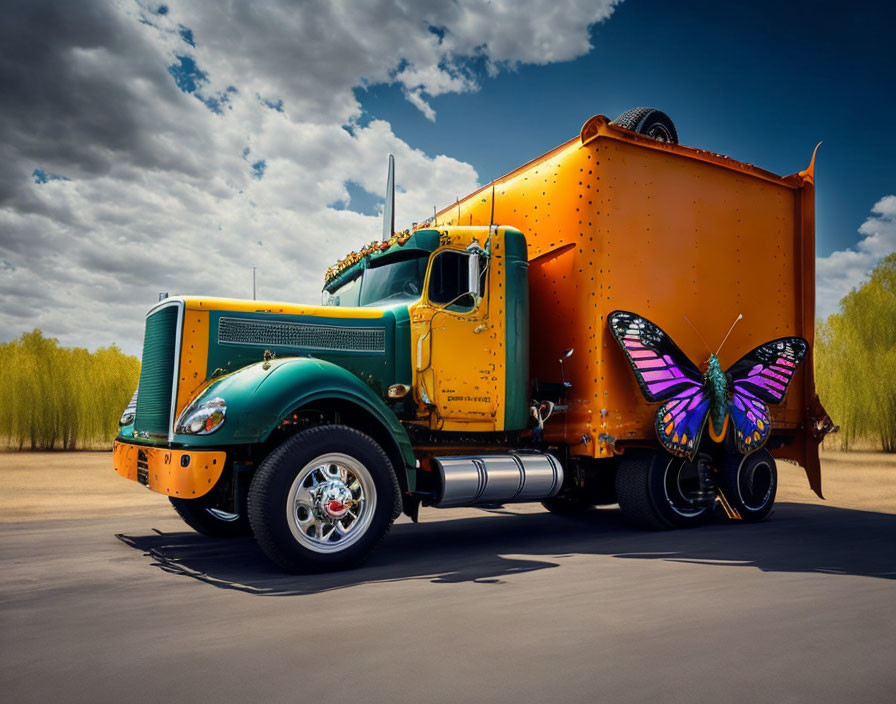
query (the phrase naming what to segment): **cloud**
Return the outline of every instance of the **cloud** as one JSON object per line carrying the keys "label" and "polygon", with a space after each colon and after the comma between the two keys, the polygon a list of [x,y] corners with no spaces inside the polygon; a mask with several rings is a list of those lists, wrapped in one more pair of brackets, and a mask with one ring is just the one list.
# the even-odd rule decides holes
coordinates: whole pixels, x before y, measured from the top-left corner
{"label": "cloud", "polygon": [[397,222],[403,227],[479,184],[474,167],[443,154],[427,154],[404,141],[386,121],[364,121],[353,89],[380,83],[397,84],[428,119],[436,119],[430,100],[439,95],[476,90],[483,70],[495,74],[523,63],[541,64],[570,59],[590,50],[589,26],[611,15],[615,1],[443,2],[270,1],[265,3],[93,1],[79,3],[21,0],[8,3],[0,31],[0,292],[0,342],[37,326],[66,344],[95,347],[116,342],[132,353],[140,353],[143,314],[161,291],[239,297],[251,296],[251,266],[257,266],[259,298],[301,301],[318,301],[323,271],[338,258],[377,236],[382,224],[368,206],[351,210],[360,190],[379,197],[384,187],[387,154],[397,155]]}
{"label": "cloud", "polygon": [[301,3],[228,3],[226,12],[216,3],[186,3],[169,13],[177,18],[177,29],[191,28],[197,54],[211,73],[240,85],[250,81],[259,85],[261,96],[282,98],[300,118],[348,121],[359,109],[351,91],[357,86],[391,82],[401,86],[412,103],[428,116],[432,110],[426,99],[451,92],[467,92],[479,87],[472,65],[483,61],[491,73],[525,64],[541,65],[570,60],[591,51],[590,28],[611,16],[618,0],[453,0],[434,0],[362,2],[319,0]]}
{"label": "cloud", "polygon": [[818,317],[826,317],[838,310],[840,300],[853,289],[862,285],[867,279],[875,265],[883,258],[896,250],[896,195],[887,195],[872,207],[871,214],[861,226],[858,231],[862,237],[855,248],[836,251],[825,257],[819,257],[816,261],[817,304],[816,309]]}

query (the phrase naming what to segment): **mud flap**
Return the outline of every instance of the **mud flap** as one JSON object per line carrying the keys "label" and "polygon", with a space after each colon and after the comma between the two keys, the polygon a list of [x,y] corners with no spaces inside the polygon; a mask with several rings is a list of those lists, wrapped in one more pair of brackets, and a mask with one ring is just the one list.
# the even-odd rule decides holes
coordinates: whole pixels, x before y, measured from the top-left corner
{"label": "mud flap", "polygon": [[819,454],[819,446],[823,439],[830,433],[839,431],[839,427],[835,425],[823,407],[817,394],[812,395],[806,415],[807,419],[806,424],[796,435],[794,441],[786,446],[772,450],[772,455],[777,458],[794,460],[805,469],[810,487],[819,498],[823,499]]}

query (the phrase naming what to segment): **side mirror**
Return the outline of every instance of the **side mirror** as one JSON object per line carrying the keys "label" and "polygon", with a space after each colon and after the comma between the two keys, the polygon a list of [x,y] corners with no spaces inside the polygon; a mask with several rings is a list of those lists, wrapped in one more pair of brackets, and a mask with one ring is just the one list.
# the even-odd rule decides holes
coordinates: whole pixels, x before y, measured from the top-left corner
{"label": "side mirror", "polygon": [[468,284],[469,292],[477,303],[481,297],[479,282],[481,268],[480,263],[480,257],[478,253],[474,252],[469,254],[468,263]]}
{"label": "side mirror", "polygon": [[481,255],[485,255],[485,250],[483,250],[478,240],[474,238],[471,242],[466,248],[465,251],[470,253],[475,252]]}

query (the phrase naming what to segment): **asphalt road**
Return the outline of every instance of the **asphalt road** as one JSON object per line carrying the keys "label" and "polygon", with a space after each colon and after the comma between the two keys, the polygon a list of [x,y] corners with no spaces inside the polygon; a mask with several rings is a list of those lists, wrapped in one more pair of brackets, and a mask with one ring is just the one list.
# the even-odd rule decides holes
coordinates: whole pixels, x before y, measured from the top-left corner
{"label": "asphalt road", "polygon": [[715,524],[691,531],[646,534],[623,526],[617,510],[600,509],[578,518],[557,517],[531,507],[503,512],[429,510],[422,525],[399,522],[365,567],[344,573],[296,577],[276,572],[250,539],[214,541],[189,532],[161,500],[157,512],[0,525],[0,699],[6,702],[140,702],[144,701],[349,702],[894,702],[896,668],[896,515],[796,503],[781,503],[769,522],[758,525]]}

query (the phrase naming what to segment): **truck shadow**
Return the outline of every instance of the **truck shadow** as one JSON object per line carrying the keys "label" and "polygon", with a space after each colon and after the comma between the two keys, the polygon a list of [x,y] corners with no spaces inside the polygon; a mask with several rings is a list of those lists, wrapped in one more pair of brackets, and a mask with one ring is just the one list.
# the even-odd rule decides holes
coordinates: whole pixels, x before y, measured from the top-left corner
{"label": "truck shadow", "polygon": [[433,583],[469,582],[499,584],[509,575],[560,567],[565,557],[579,555],[694,563],[709,566],[748,567],[770,572],[809,572],[896,579],[896,515],[814,505],[780,503],[770,520],[761,524],[714,523],[694,530],[646,532],[626,527],[617,509],[597,509],[573,518],[541,513],[512,513],[512,509],[493,515],[420,524],[398,523],[364,566],[349,571],[311,575],[287,575],[277,570],[265,557],[252,539],[213,540],[191,532],[161,533],[141,536],[117,535],[122,542],[143,553],[165,572],[191,577],[217,587],[260,595],[283,596],[310,594],[375,582],[427,580]]}

